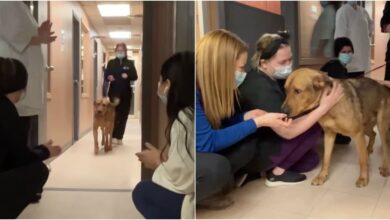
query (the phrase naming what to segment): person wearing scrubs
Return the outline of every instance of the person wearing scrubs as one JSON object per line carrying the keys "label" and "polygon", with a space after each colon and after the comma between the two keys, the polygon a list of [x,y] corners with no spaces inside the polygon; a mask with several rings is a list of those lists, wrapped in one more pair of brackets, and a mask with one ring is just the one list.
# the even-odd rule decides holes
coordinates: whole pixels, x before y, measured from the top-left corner
{"label": "person wearing scrubs", "polygon": [[316,23],[313,30],[311,41],[311,55],[315,57],[325,57],[329,58],[333,56],[334,33],[335,29],[335,22],[336,12],[340,6],[341,2],[335,1],[320,1],[321,6],[323,10]]}
{"label": "person wearing scrubs", "polygon": [[44,65],[43,54],[41,48],[41,44],[48,44],[54,41],[56,37],[51,29],[52,23],[49,21],[45,21],[39,26],[32,15],[28,6],[21,1],[0,2],[0,57],[14,58],[21,61],[26,68],[29,75],[26,91],[26,97],[16,104],[17,109],[19,114],[22,118],[25,128],[28,133],[26,144],[31,147],[38,145],[38,116],[43,108],[44,90]]}
{"label": "person wearing scrubs", "polygon": [[[307,177],[302,173],[310,171],[316,167],[319,163],[319,157],[315,148],[322,134],[322,130],[317,121],[324,115],[340,100],[343,95],[342,87],[336,82],[329,93],[325,92],[320,101],[320,105],[311,111],[292,120],[290,126],[286,127],[278,127],[270,129],[265,127],[258,129],[257,134],[257,150],[250,167],[254,168],[250,172],[266,172],[266,177],[265,184],[269,187],[298,184],[304,181]],[[242,111],[249,111],[255,109],[261,109],[267,112],[284,112],[282,106],[286,96],[283,86],[283,82],[289,75],[292,71],[292,53],[288,41],[279,35],[266,33],[256,42],[256,51],[252,59],[253,68],[246,76],[242,84],[238,87],[239,91],[239,100]]]}
{"label": "person wearing scrubs", "polygon": [[[380,24],[381,32],[386,33],[390,33],[390,2],[388,1],[387,1],[383,10],[383,15],[380,21]],[[387,44],[386,57],[385,56],[386,67],[384,80],[386,81],[390,81],[390,39],[389,39]]]}
{"label": "person wearing scrubs", "polygon": [[354,54],[351,62],[347,66],[348,72],[353,72],[364,71],[366,74],[370,69],[371,50],[370,45],[370,38],[373,32],[373,22],[369,16],[366,10],[357,4],[357,1],[349,1],[345,4],[337,11],[336,16],[336,26],[334,38],[345,37],[350,38],[354,46]]}
{"label": "person wearing scrubs", "polygon": [[114,127],[112,137],[112,143],[116,145],[124,145],[122,140],[125,132],[128,116],[130,111],[132,95],[131,83],[138,79],[137,72],[135,67],[134,60],[128,59],[127,52],[127,47],[125,43],[120,43],[116,45],[115,50],[116,58],[109,61],[106,68],[105,73],[105,79],[110,82],[109,87],[108,95],[112,101],[116,98],[120,100],[118,105],[115,110],[116,111],[115,118]]}
{"label": "person wearing scrubs", "polygon": [[[320,70],[327,73],[331,77],[339,79],[346,79],[354,77],[349,74],[346,65],[351,62],[354,51],[353,45],[350,39],[343,37],[335,39],[334,52],[334,56],[337,59],[332,59],[322,66]],[[341,135],[342,134],[337,134],[335,141],[336,144],[348,144],[352,141],[350,137]]]}

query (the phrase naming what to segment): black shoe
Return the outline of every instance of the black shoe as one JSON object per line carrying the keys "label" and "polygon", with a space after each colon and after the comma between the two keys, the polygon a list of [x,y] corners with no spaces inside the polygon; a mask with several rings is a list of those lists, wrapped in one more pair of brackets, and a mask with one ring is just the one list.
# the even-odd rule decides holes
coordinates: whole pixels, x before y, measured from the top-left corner
{"label": "black shoe", "polygon": [[298,173],[286,170],[283,174],[280,175],[276,175],[271,171],[268,172],[267,175],[265,182],[265,185],[269,187],[281,186],[286,185],[294,185],[302,182],[306,180],[306,176],[303,174]]}
{"label": "black shoe", "polygon": [[346,145],[350,143],[351,142],[351,138],[347,136],[342,136],[344,135],[337,134],[335,141],[335,144]]}
{"label": "black shoe", "polygon": [[31,198],[30,203],[39,203],[40,200],[42,196],[41,193],[37,193]]}

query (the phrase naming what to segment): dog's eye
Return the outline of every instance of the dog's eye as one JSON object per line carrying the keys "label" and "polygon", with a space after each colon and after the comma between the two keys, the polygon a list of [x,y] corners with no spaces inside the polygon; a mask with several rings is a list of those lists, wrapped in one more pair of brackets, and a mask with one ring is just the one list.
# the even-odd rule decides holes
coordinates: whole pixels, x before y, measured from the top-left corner
{"label": "dog's eye", "polygon": [[299,94],[303,91],[299,89],[294,89],[295,94]]}

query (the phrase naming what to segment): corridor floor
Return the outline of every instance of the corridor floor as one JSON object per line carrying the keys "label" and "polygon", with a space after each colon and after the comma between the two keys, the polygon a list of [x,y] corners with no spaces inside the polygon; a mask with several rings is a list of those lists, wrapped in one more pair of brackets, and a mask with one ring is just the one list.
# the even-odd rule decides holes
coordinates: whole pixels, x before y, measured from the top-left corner
{"label": "corridor floor", "polygon": [[31,218],[42,218],[46,219],[53,218],[61,219],[72,218],[143,218],[134,207],[131,198],[131,191],[140,179],[140,174],[141,166],[138,160],[134,154],[141,149],[141,127],[138,119],[129,119],[127,126],[123,145],[114,147],[112,152],[104,153],[102,148],[98,155],[94,155],[93,148],[93,137],[92,132],[88,133],[61,155],[50,163],[51,171],[47,182],[44,188],[44,192],[41,201],[37,204],[30,204],[19,217],[24,219]]}

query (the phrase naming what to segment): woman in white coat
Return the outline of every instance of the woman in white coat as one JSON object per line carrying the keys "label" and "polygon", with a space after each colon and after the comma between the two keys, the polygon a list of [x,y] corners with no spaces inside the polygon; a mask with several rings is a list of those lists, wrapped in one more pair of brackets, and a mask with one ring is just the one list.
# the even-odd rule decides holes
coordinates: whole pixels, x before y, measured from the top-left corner
{"label": "woman in white coat", "polygon": [[44,62],[41,48],[41,44],[48,44],[54,41],[56,38],[51,31],[51,22],[45,21],[39,26],[32,15],[28,6],[21,1],[15,1],[11,2],[0,2],[0,57],[14,58],[21,61],[26,68],[29,75],[25,98],[17,104],[17,109],[24,122],[28,134],[27,141],[27,146],[34,146],[38,145],[38,116],[43,106],[43,84]]}
{"label": "woman in white coat", "polygon": [[335,39],[341,37],[345,37],[350,38],[354,46],[354,55],[351,62],[347,67],[349,72],[361,71],[368,72],[370,69],[370,61],[371,57],[370,40],[373,30],[373,22],[369,16],[366,10],[358,5],[356,1],[348,1],[348,3],[343,5],[336,13],[335,34]]}

